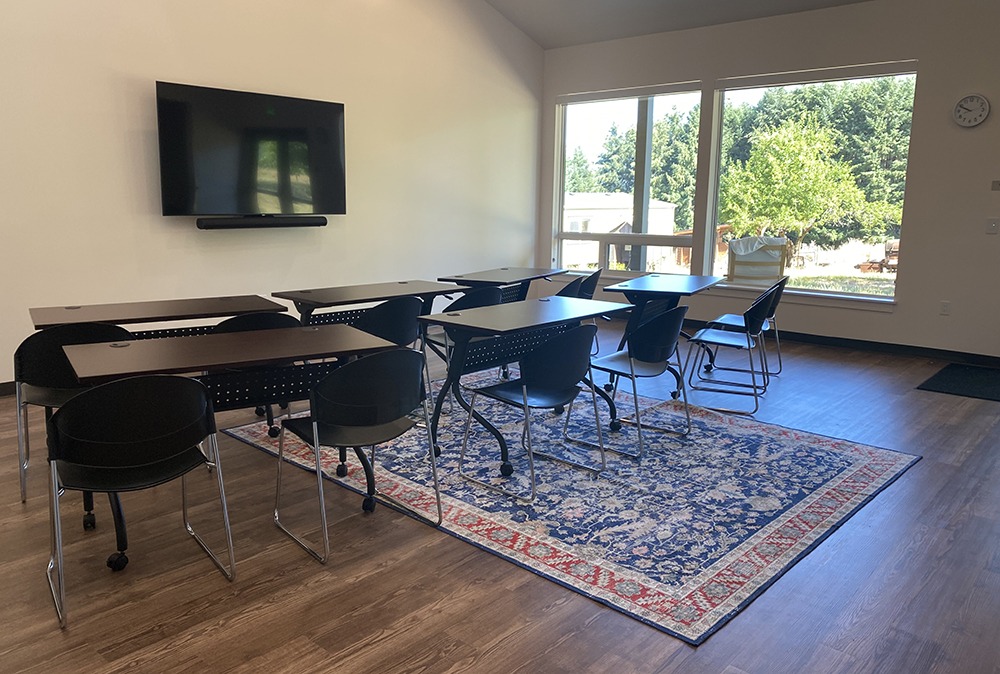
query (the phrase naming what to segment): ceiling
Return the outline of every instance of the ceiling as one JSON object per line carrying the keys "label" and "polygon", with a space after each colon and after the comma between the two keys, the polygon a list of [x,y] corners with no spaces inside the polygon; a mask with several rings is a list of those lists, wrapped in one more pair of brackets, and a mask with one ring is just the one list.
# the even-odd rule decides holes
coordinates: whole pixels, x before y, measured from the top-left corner
{"label": "ceiling", "polygon": [[609,40],[719,24],[850,4],[867,0],[485,0],[501,14],[545,49],[549,49]]}

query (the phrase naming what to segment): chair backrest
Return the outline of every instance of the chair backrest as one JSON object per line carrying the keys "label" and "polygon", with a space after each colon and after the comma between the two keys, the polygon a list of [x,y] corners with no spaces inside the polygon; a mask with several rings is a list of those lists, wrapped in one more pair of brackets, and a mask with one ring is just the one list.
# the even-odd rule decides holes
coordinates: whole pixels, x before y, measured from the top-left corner
{"label": "chair backrest", "polygon": [[585,377],[589,369],[590,355],[597,329],[595,325],[588,323],[574,327],[547,340],[520,358],[520,378],[529,389],[535,387],[558,390],[567,389],[576,385]]}
{"label": "chair backrest", "polygon": [[789,276],[784,276],[768,290],[772,291],[770,307],[766,318],[770,320],[775,318],[777,308],[782,296],[785,287],[789,279]]}
{"label": "chair backrest", "polygon": [[456,311],[485,306],[491,306],[501,303],[501,291],[499,286],[484,286],[467,291],[444,308],[443,312]]}
{"label": "chair backrest", "polygon": [[561,289],[561,290],[555,294],[562,297],[572,297],[574,298],[579,297],[580,289],[585,277],[577,277]]}
{"label": "chair backrest", "polygon": [[353,324],[354,327],[401,346],[412,344],[418,338],[419,326],[417,319],[421,312],[423,304],[422,300],[413,296],[407,296],[390,299],[365,311]]}
{"label": "chair backrest", "polygon": [[[75,396],[58,409],[47,422],[49,459],[87,466],[119,469],[142,468],[137,474],[138,479],[156,463],[167,462],[195,446],[216,430],[211,398],[205,386],[195,379],[173,375],[146,375],[117,380],[88,389]],[[176,472],[161,481],[176,477],[181,473]],[[154,479],[145,486],[159,483]]]}
{"label": "chair backrest", "polygon": [[390,422],[402,418],[416,409],[424,399],[426,394],[422,379],[424,362],[421,352],[410,349],[393,349],[372,354],[347,363],[329,374],[314,387],[311,396],[311,413],[319,424],[342,426],[371,426]]}
{"label": "chair backrest", "polygon": [[578,297],[585,299],[593,299],[596,292],[600,277],[602,272],[602,268],[599,268],[584,279],[580,287]]}
{"label": "chair backrest", "polygon": [[684,320],[689,306],[683,305],[675,307],[644,322],[627,337],[627,345],[629,356],[633,359],[649,363],[666,363],[676,350]]}
{"label": "chair backrest", "polygon": [[233,316],[212,327],[212,333],[226,333],[294,327],[301,327],[301,321],[291,314],[278,312],[255,312]]}
{"label": "chair backrest", "polygon": [[727,281],[747,285],[770,285],[783,276],[787,257],[787,239],[783,237],[746,237],[729,241]]}
{"label": "chair backrest", "polygon": [[759,335],[763,328],[764,323],[769,317],[771,310],[774,296],[781,288],[780,284],[775,284],[757,298],[744,314],[744,324],[746,332],[753,336]]}
{"label": "chair backrest", "polygon": [[62,347],[67,345],[132,340],[133,336],[131,332],[120,326],[103,323],[78,323],[51,327],[32,334],[17,347],[14,354],[14,381],[39,387],[69,389],[90,387],[80,383]]}

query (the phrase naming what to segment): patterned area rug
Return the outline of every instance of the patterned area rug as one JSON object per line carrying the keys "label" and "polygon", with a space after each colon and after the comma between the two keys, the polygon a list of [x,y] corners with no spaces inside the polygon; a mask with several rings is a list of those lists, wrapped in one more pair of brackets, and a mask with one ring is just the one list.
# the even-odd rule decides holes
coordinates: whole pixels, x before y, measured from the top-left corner
{"label": "patterned area rug", "polygon": [[[445,531],[696,646],[704,641],[920,458],[692,407],[692,432],[686,437],[644,429],[647,454],[641,461],[609,452],[607,470],[594,479],[589,473],[552,460],[536,459],[538,497],[533,504],[524,504],[471,483],[458,476],[458,461],[465,416],[456,404],[452,413],[442,415],[438,439],[443,448],[438,465],[445,498]],[[376,474],[380,490],[431,514],[433,506],[424,430],[418,428],[377,450]],[[509,444],[514,476],[501,478],[496,441],[473,422],[466,470],[524,494],[528,491],[526,455],[520,444],[520,411],[480,400],[476,408],[501,428]],[[545,412],[533,416],[533,447],[594,465],[598,451],[581,449],[562,440],[564,415]],[[684,417],[678,403],[641,399],[643,424],[678,428]],[[324,471],[334,481],[363,494],[364,475],[351,451],[348,476],[336,478],[337,451],[323,455]],[[597,437],[589,396],[580,398],[570,417],[570,434]],[[278,440],[267,437],[262,423],[229,429],[225,433],[275,454]],[[634,453],[636,428],[626,424],[619,432],[604,432],[607,447]],[[312,451],[290,435],[286,443],[297,465],[312,467]],[[619,394],[621,414],[633,410],[630,397]]]}

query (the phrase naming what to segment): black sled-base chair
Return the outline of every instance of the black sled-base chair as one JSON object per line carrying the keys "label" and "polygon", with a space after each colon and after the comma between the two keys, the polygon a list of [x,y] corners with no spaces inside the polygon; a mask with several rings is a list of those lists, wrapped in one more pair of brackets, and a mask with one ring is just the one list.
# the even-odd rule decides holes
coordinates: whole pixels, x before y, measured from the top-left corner
{"label": "black sled-base chair", "polygon": [[[298,318],[287,313],[271,312],[255,312],[234,316],[219,323],[212,328],[212,333],[229,333],[299,327],[303,326]],[[257,405],[254,412],[259,416],[264,416],[268,431],[268,435],[273,438],[278,436],[280,429],[275,423],[273,407],[270,403]],[[285,402],[280,406],[287,409],[289,403]]]}
{"label": "black sled-base chair", "polygon": [[[630,379],[631,384],[639,450],[636,454],[621,452],[634,458],[641,458],[645,455],[644,428],[686,435],[691,431],[691,422],[684,379],[684,371],[678,347],[679,338],[688,306],[677,306],[641,324],[625,336],[626,345],[624,349],[591,361],[591,368],[609,373],[613,385],[612,398],[616,397],[619,383],[622,378]],[[640,416],[637,386],[637,379],[658,377],[668,372],[675,378],[676,386],[671,398],[682,398],[686,421],[683,429],[670,429],[644,424]]]}
{"label": "black sled-base chair", "polygon": [[[63,541],[59,502],[64,489],[114,494],[147,489],[181,478],[181,509],[185,528],[225,577],[230,581],[235,578],[235,562],[212,404],[208,391],[199,381],[179,376],[153,375],[121,379],[84,391],[61,406],[47,422],[48,457],[50,469],[49,501],[50,505],[51,552],[46,572],[60,626],[66,626],[66,610]],[[206,464],[214,467],[228,556],[228,568],[193,528],[189,518],[185,476],[189,472]],[[108,560],[122,569],[127,561],[124,522],[119,511],[116,516],[119,550]]]}
{"label": "black sled-base chair", "polygon": [[[704,327],[689,338],[689,347],[685,363],[688,380],[688,389],[693,390],[754,397],[752,409],[709,407],[723,412],[751,415],[758,411],[761,397],[766,391],[769,383],[767,359],[762,337],[763,327],[777,286],[773,286],[753,303],[743,315],[743,330]],[[722,349],[730,349],[746,353],[747,359],[747,368],[725,368],[740,378],[724,378],[718,373],[722,367],[705,368],[705,359],[711,357],[713,362]]]}
{"label": "black sled-base chair", "polygon": [[[310,416],[284,419],[279,438],[274,519],[276,526],[321,563],[327,563],[330,553],[321,447],[353,448],[365,472],[367,494],[361,507],[368,512],[374,511],[377,496],[435,526],[441,525],[443,514],[433,443],[430,436],[430,423],[426,392],[423,381],[424,361],[422,352],[401,348],[372,354],[347,363],[332,372],[316,385],[310,394]],[[419,423],[409,415],[422,407],[421,423],[427,436],[426,459],[429,463],[437,511],[435,520],[376,489],[375,446],[397,438]],[[311,447],[314,456],[322,551],[317,550],[300,535],[292,531],[281,519],[282,495],[282,473],[285,451],[285,437],[290,432]],[[365,447],[370,447],[370,456],[363,451]]]}
{"label": "black sled-base chair", "polygon": [[[775,340],[775,353],[777,360],[777,368],[771,369],[769,361],[768,375],[779,375],[783,368],[780,339],[778,330],[776,312],[789,277],[784,276],[761,295],[769,293],[771,298],[770,305],[762,330],[762,334],[765,338],[768,332],[772,332]],[[743,314],[723,314],[708,322],[706,327],[716,329],[735,331],[742,331],[746,328]],[[707,372],[713,369],[731,369],[716,366],[713,359],[704,365]],[[736,368],[736,371],[747,371],[742,368]]]}
{"label": "black sled-base chair", "polygon": [[[536,484],[534,456],[538,455],[582,468],[596,475],[606,469],[606,458],[596,394],[590,385],[598,442],[594,443],[576,438],[572,440],[599,448],[600,466],[590,466],[534,451],[531,433],[531,410],[567,407],[567,419],[572,410],[572,404],[581,392],[581,381],[593,382],[590,367],[590,352],[597,329],[595,325],[585,324],[570,329],[549,339],[522,356],[519,362],[519,378],[473,389],[466,420],[459,466],[460,475],[468,481],[529,503],[536,498]],[[521,409],[523,413],[522,444],[526,451],[529,471],[530,493],[526,496],[480,479],[464,470],[476,400],[481,396]],[[506,476],[512,474],[512,466],[504,463],[500,472]]]}

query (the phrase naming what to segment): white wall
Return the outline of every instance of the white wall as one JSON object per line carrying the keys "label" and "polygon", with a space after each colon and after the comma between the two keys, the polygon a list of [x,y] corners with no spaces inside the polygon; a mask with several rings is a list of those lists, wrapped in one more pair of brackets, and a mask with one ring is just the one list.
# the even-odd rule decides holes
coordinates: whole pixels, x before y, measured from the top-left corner
{"label": "white wall", "polygon": [[[5,4],[0,30],[0,227],[5,251],[0,336],[0,381],[12,381],[11,353],[31,329],[28,307],[249,293],[443,275],[503,265],[533,265],[535,249],[542,50],[480,0],[89,0],[36,0]],[[319,229],[200,231],[192,219],[160,216],[154,90],[156,79],[343,102],[346,106],[348,214]]]}
{"label": "white wall", "polygon": [[[898,273],[895,306],[888,312],[800,304],[786,293],[781,312],[781,327],[791,331],[1000,356],[1000,236],[985,235],[986,218],[1000,217],[1000,192],[990,191],[991,181],[1000,179],[1000,50],[996,49],[996,30],[1000,23],[1000,2],[979,0],[873,0],[838,8],[549,51],[545,54],[541,189],[539,231],[543,260],[549,255],[556,96],[566,94],[698,80],[712,84],[720,78],[911,59],[919,60],[905,205],[901,260]],[[973,129],[958,128],[950,119],[955,101],[969,92],[983,93],[993,102],[994,112],[986,122]],[[692,300],[691,318],[707,319],[740,303],[741,299],[716,293]],[[951,316],[939,316],[940,301],[951,301]]]}

